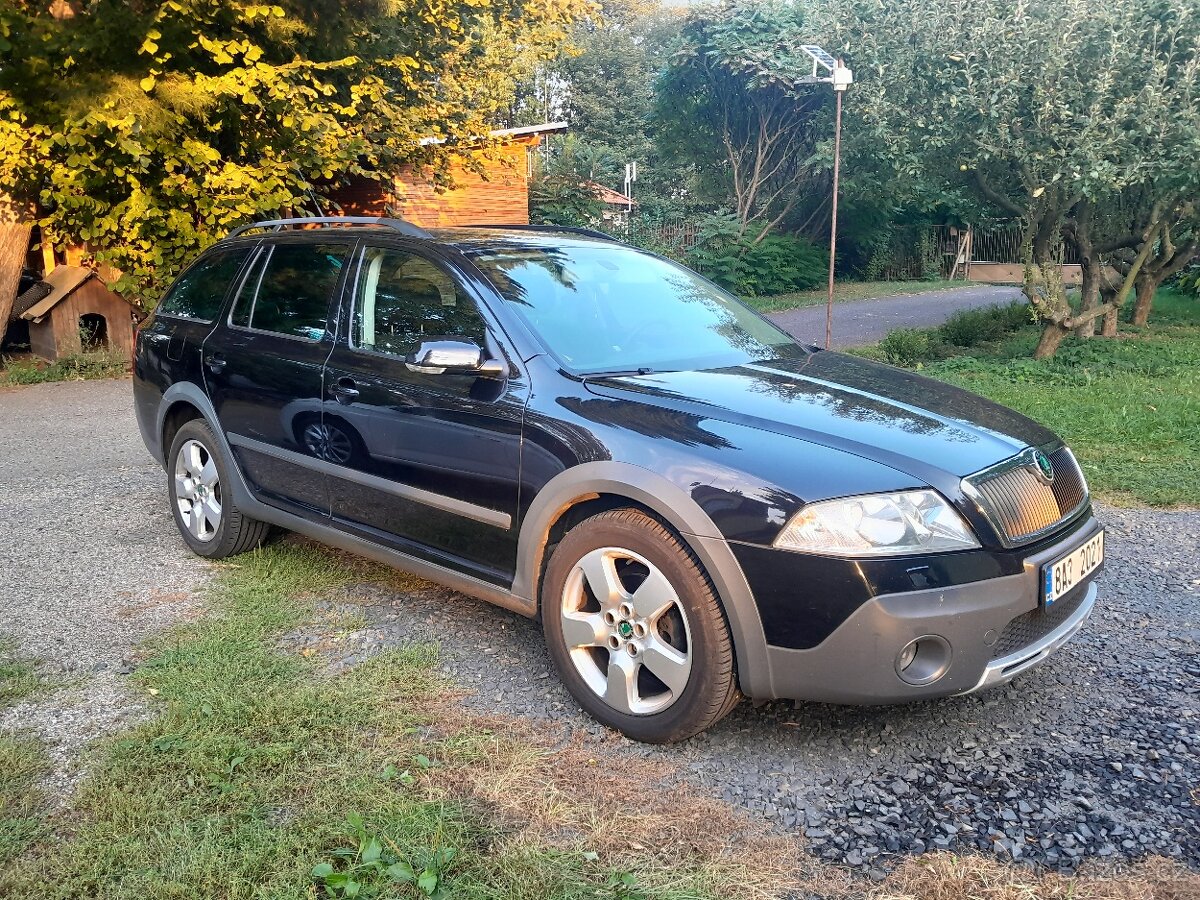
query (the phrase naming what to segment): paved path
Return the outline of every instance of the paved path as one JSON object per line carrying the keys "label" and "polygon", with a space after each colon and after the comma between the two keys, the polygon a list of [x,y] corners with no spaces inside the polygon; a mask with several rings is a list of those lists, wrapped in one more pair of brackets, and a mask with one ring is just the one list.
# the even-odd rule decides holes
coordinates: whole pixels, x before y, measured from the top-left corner
{"label": "paved path", "polygon": [[[1020,288],[1012,286],[988,285],[975,285],[963,288],[893,296],[885,298],[835,303],[833,311],[833,347],[842,348],[878,342],[893,329],[901,327],[932,327],[940,324],[956,311],[1008,303],[1022,296]],[[801,341],[818,345],[824,345],[826,309],[823,305],[768,314],[778,325]]]}

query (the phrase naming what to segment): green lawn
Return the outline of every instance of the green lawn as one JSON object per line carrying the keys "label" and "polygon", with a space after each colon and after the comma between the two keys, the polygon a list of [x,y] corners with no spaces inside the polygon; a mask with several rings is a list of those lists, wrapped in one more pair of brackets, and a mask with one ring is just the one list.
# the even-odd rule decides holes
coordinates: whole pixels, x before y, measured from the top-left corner
{"label": "green lawn", "polygon": [[[927,374],[961,386],[1019,410],[1055,430],[1074,449],[1096,494],[1112,503],[1143,503],[1155,506],[1200,505],[1200,301],[1165,289],[1157,296],[1150,324],[1142,329],[1122,323],[1119,339],[1068,339],[1053,360],[1035,361],[1030,357],[1038,336],[1035,328],[1029,325],[999,340],[971,348],[947,348],[936,329],[898,335],[906,344],[913,338],[930,338],[924,360],[906,360]],[[866,355],[881,356],[880,346],[866,350]]]}
{"label": "green lawn", "polygon": [[[960,281],[930,280],[926,281],[857,281],[835,282],[834,301],[839,302],[888,297],[900,295],[945,290],[964,287],[968,283]],[[827,300],[827,289],[823,287],[814,290],[767,296],[746,296],[742,298],[745,303],[762,312],[775,312],[824,304]]]}

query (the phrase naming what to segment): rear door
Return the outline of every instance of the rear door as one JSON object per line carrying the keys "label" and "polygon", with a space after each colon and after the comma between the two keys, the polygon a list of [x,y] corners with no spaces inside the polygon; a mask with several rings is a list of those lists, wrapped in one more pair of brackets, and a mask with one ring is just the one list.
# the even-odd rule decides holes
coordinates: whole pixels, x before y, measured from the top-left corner
{"label": "rear door", "polygon": [[[510,584],[516,559],[516,526],[523,410],[528,396],[528,381],[510,361],[501,335],[484,306],[448,264],[418,246],[367,246],[361,250],[353,290],[347,291],[346,335],[340,337],[327,363],[323,427],[328,459],[336,464],[330,478],[332,516],[344,526],[403,550],[496,583]],[[506,364],[508,377],[497,379],[445,371],[435,374],[410,368],[404,360],[424,338],[466,338]]]}
{"label": "rear door", "polygon": [[[211,252],[203,256],[182,274],[139,333],[138,377],[159,387],[158,396],[174,383],[188,381],[204,385],[200,349],[219,317],[231,288],[255,249],[252,243]],[[155,421],[152,414],[147,421]]]}
{"label": "rear door", "polygon": [[295,512],[328,515],[329,501],[326,481],[305,441],[305,430],[321,420],[322,368],[334,344],[339,296],[354,247],[354,240],[333,239],[317,242],[308,237],[266,241],[247,272],[227,320],[212,333],[204,344],[203,363],[207,389],[222,427],[253,490],[264,501]]}

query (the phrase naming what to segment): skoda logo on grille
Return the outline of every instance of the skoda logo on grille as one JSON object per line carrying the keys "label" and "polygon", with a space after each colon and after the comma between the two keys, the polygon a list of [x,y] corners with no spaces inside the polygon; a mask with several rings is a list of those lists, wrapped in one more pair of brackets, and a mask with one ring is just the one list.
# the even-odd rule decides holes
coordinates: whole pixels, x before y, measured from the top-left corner
{"label": "skoda logo on grille", "polygon": [[1035,472],[1044,483],[1049,484],[1053,483],[1054,479],[1054,471],[1052,463],[1048,456],[1040,450],[1034,452],[1033,460],[1036,465]]}

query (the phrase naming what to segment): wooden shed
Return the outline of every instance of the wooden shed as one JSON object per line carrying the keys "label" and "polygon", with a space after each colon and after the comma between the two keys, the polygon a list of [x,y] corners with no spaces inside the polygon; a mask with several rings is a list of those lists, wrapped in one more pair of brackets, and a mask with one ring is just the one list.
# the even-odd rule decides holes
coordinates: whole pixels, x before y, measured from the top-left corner
{"label": "wooden shed", "polygon": [[539,145],[544,135],[566,131],[566,123],[557,122],[540,125],[495,131],[489,136],[498,141],[479,162],[483,172],[477,172],[463,162],[452,164],[451,175],[456,187],[440,191],[417,169],[407,165],[384,182],[360,177],[333,192],[332,198],[348,215],[397,216],[425,227],[490,224],[500,225],[529,224],[530,155]]}
{"label": "wooden shed", "polygon": [[132,355],[134,339],[135,311],[132,305],[119,295],[109,290],[94,270],[82,266],[60,265],[16,300],[20,318],[28,323],[31,349],[33,353],[51,361],[85,351],[108,349]]}

